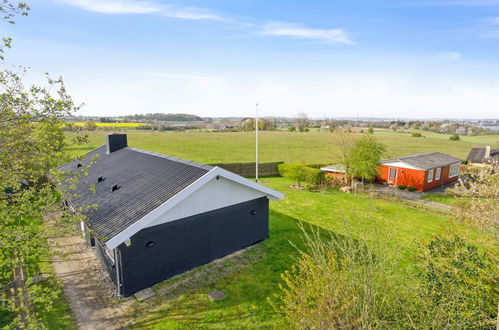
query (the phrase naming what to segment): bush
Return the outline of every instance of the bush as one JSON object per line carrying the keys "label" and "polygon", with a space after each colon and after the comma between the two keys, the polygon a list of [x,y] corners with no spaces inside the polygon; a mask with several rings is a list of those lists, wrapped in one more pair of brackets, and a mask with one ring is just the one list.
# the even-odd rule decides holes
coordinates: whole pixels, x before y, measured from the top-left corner
{"label": "bush", "polygon": [[460,136],[457,134],[453,134],[448,138],[452,141],[456,141],[460,140]]}
{"label": "bush", "polygon": [[413,186],[408,186],[407,189],[408,191],[412,192],[416,191],[416,188]]}
{"label": "bush", "polygon": [[[494,278],[498,276],[496,267],[493,261],[488,255],[459,235],[451,233],[434,237],[430,242],[420,248],[420,253],[417,260],[418,270],[418,276],[421,280],[421,287],[419,291],[420,300],[424,305],[420,309],[424,315],[428,313],[433,316],[428,325],[421,328],[492,329],[497,312],[496,302],[499,296]],[[422,315],[420,320],[423,321],[426,317]]]}
{"label": "bush", "polygon": [[278,165],[279,174],[284,177],[292,179],[296,181],[299,186],[303,181],[311,185],[317,185],[324,181],[324,172],[319,169],[315,168],[308,167],[302,164],[297,163],[293,163],[289,164],[286,163]]}
{"label": "bush", "polygon": [[398,188],[400,190],[405,190],[406,188],[406,186],[402,185],[398,185],[397,189]]}
{"label": "bush", "polygon": [[413,134],[412,132],[412,137],[420,137],[423,135],[421,133],[415,132]]}
{"label": "bush", "polygon": [[289,128],[288,126],[288,131],[293,132],[297,131],[296,130],[296,127],[292,126],[290,126]]}

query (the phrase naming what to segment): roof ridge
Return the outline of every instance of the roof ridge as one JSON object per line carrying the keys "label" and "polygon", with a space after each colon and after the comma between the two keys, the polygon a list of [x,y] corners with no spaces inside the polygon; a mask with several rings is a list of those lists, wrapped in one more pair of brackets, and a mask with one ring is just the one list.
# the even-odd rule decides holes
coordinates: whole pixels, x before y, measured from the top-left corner
{"label": "roof ridge", "polygon": [[167,159],[172,161],[199,168],[204,169],[209,171],[215,167],[208,165],[196,162],[183,159],[172,156],[159,153],[151,151],[141,149],[133,147],[126,147],[123,149],[128,149],[134,151],[142,153],[147,154],[161,158]]}
{"label": "roof ridge", "polygon": [[441,152],[430,152],[428,153],[423,153],[411,155],[399,157],[396,159],[410,158],[422,156],[427,155],[435,154],[439,153],[440,154],[444,154]]}

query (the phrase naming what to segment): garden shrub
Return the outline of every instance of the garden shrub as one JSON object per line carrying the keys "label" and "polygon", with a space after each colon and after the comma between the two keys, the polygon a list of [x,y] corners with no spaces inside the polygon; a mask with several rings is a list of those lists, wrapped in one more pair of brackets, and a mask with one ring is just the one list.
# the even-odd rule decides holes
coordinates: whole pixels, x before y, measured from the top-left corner
{"label": "garden shrub", "polygon": [[[451,233],[435,236],[427,245],[420,245],[420,253],[417,259],[418,271],[418,276],[421,280],[420,294],[420,301],[424,307],[419,309],[425,314],[429,313],[433,317],[424,328],[493,329],[497,313],[497,302],[499,298],[499,291],[497,285],[498,271],[492,259],[488,255],[459,235]],[[428,317],[422,315],[420,321],[422,321]]]}
{"label": "garden shrub", "polygon": [[416,188],[413,186],[408,186],[407,189],[408,191],[412,192],[416,191]]}
{"label": "garden shrub", "polygon": [[413,134],[412,132],[412,137],[421,137],[422,135],[422,134],[418,132],[414,132]]}
{"label": "garden shrub", "polygon": [[403,185],[398,185],[398,187],[397,188],[401,190],[405,190],[407,188]]}
{"label": "garden shrub", "polygon": [[278,165],[279,174],[284,177],[286,177],[295,180],[298,185],[301,185],[302,182],[305,182],[311,185],[318,185],[324,181],[324,172],[319,169],[309,167],[302,164],[297,163],[293,163],[289,164],[285,163]]}

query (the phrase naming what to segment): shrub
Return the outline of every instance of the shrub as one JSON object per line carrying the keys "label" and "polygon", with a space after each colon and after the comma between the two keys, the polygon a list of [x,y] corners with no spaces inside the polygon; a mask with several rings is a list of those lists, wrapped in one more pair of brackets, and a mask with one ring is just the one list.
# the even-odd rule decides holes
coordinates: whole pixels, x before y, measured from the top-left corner
{"label": "shrub", "polygon": [[368,133],[370,134],[374,134],[374,130],[373,127],[369,127],[368,129]]}
{"label": "shrub", "polygon": [[95,122],[91,120],[86,120],[88,121],[85,121],[84,125],[84,129],[88,131],[95,131],[97,128],[97,126]]}
{"label": "shrub", "polygon": [[457,134],[453,134],[448,138],[452,141],[456,141],[460,140],[460,136]]}
{"label": "shrub", "polygon": [[292,126],[290,126],[289,128],[288,126],[288,131],[293,132],[297,131],[296,130],[296,127]]}
{"label": "shrub", "polygon": [[[442,328],[481,329],[494,328],[494,319],[497,315],[497,308],[496,303],[499,297],[494,279],[498,276],[494,263],[488,255],[459,235],[452,233],[434,237],[429,243],[420,247],[420,253],[417,259],[418,269],[418,276],[421,280],[421,286],[419,294],[424,307],[420,309],[425,316],[429,313],[433,317],[426,326],[420,326],[424,328]],[[423,323],[426,318],[423,314],[420,319]]]}
{"label": "shrub", "polygon": [[398,185],[397,189],[398,188],[400,190],[405,190],[406,188],[406,186],[402,185]]}
{"label": "shrub", "polygon": [[[362,329],[385,328],[402,328],[392,323],[400,321],[393,316],[403,315],[400,311],[406,306],[401,300],[406,297],[405,289],[401,284],[402,277],[398,272],[398,258],[391,256],[381,242],[385,241],[384,233],[377,229],[363,228],[368,233],[377,239],[370,241],[356,241],[351,238],[333,234],[328,238],[317,229],[306,230],[301,226],[305,250],[298,249],[299,255],[291,269],[281,274],[282,282],[278,284],[280,291],[271,302],[274,308],[284,316],[285,328],[296,329]],[[348,231],[355,226],[363,226],[362,222],[349,225]]]}
{"label": "shrub", "polygon": [[289,164],[284,163],[278,165],[279,174],[284,177],[286,177],[295,180],[298,185],[301,185],[302,182],[305,182],[311,185],[318,185],[324,181],[324,172],[319,169],[315,168],[308,167],[302,164],[297,163],[293,163]]}
{"label": "shrub", "polygon": [[412,132],[412,137],[421,137],[422,135],[422,134],[418,132],[414,132],[413,134]]}
{"label": "shrub", "polygon": [[413,186],[408,186],[407,189],[408,191],[412,192],[416,191],[416,188]]}

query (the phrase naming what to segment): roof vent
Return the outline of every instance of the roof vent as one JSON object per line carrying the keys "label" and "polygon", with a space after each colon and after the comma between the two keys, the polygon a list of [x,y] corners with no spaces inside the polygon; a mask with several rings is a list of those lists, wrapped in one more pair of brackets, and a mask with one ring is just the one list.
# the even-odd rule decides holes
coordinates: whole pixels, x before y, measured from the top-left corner
{"label": "roof vent", "polygon": [[128,146],[127,143],[127,135],[125,134],[109,134],[107,136],[106,153],[109,154],[124,148]]}
{"label": "roof vent", "polygon": [[99,176],[97,180],[97,182],[101,182],[104,181],[104,177],[103,176]]}
{"label": "roof vent", "polygon": [[121,188],[118,184],[116,184],[112,186],[111,191],[112,192],[113,192]]}

